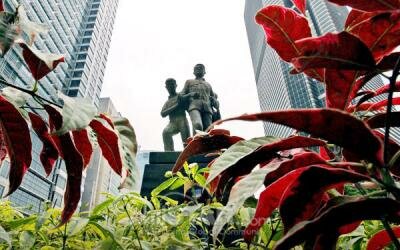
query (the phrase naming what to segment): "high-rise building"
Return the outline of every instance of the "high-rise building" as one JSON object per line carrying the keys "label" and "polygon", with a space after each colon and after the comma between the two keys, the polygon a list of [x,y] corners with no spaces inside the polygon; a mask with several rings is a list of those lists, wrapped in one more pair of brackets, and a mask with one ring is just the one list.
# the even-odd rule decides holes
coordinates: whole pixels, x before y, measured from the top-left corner
{"label": "high-rise building", "polygon": [[[294,75],[289,73],[290,69],[289,64],[281,60],[277,54],[265,41],[264,29],[255,22],[255,14],[262,8],[267,5],[275,4],[292,8],[293,4],[291,0],[246,0],[244,16],[255,76],[261,109],[263,111],[281,110],[295,108],[302,108],[323,107],[325,100],[324,89],[322,84],[317,83],[303,74]],[[307,15],[314,35],[321,35],[327,32],[332,32],[343,28],[344,23],[347,11],[345,8],[338,7],[324,0],[314,0],[312,1],[307,1]],[[286,137],[292,133],[292,129],[279,125],[271,123],[264,123],[265,133],[269,135]]]}
{"label": "high-rise building", "polygon": [[[89,97],[97,107],[112,33],[113,25],[119,0],[42,0],[38,1],[24,0],[4,0],[5,10],[13,11],[19,3],[24,7],[30,20],[47,25],[49,29],[48,34],[42,34],[36,38],[33,46],[42,51],[65,55],[65,63],[60,64],[55,70],[40,81],[38,94],[45,98],[52,100],[58,99],[56,93],[58,89],[71,96]],[[14,205],[23,208],[26,213],[42,211],[44,201],[51,201],[53,206],[61,207],[66,184],[66,172],[63,161],[58,161],[53,172],[47,177],[40,162],[39,157],[42,148],[42,144],[35,134],[31,132],[33,148],[33,159],[29,170],[26,174],[20,187],[8,198]],[[34,81],[21,55],[21,49],[15,45],[0,61],[0,75],[4,80],[24,88],[31,88]],[[8,185],[7,180],[9,169],[9,164],[6,160],[0,170],[0,195],[5,194]]]}
{"label": "high-rise building", "polygon": [[[121,180],[121,177],[113,171],[107,161],[102,155],[101,149],[98,146],[94,151],[90,162],[87,170],[83,193],[81,203],[82,201],[81,211],[88,211],[106,199],[105,193],[116,195],[119,193],[119,188]],[[110,98],[100,98],[99,105],[99,112],[115,118],[120,117]]]}

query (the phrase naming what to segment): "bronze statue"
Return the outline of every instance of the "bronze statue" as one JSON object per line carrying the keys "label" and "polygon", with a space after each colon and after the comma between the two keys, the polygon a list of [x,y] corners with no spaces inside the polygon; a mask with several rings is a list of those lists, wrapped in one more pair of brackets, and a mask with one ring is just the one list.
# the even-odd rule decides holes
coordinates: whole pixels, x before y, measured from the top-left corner
{"label": "bronze statue", "polygon": [[213,120],[220,119],[219,108],[219,103],[217,99],[217,95],[213,91],[211,85],[205,81],[204,77],[205,73],[205,66],[202,64],[197,64],[194,68],[195,79],[187,80],[183,89],[180,95],[190,95],[188,101],[188,106],[187,110],[190,116],[193,128],[194,134],[197,130],[200,131],[205,131],[211,124]]}
{"label": "bronze statue", "polygon": [[187,101],[191,95],[194,97],[198,94],[180,95],[176,92],[177,85],[175,79],[170,78],[165,81],[165,86],[169,94],[169,98],[164,105],[161,112],[161,116],[164,117],[169,116],[169,124],[164,128],[163,133],[164,151],[174,151],[173,135],[180,133],[183,144],[185,144],[186,140],[190,137],[189,125],[187,120],[185,111],[187,107]]}

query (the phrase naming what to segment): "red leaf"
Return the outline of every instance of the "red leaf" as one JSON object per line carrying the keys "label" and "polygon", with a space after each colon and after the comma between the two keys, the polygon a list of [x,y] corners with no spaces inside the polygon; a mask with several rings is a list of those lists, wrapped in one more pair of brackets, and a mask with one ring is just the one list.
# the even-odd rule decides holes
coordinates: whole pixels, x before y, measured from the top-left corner
{"label": "red leaf", "polygon": [[358,88],[356,79],[358,75],[357,71],[339,70],[327,69],[325,72],[326,96],[326,103],[327,107],[332,108],[343,110],[350,104],[353,97],[357,92],[355,89]]}
{"label": "red leaf", "polygon": [[[386,113],[379,113],[368,119],[366,121],[369,126],[374,129],[377,128],[381,128],[385,127],[386,115]],[[394,127],[400,127],[400,112],[392,112],[391,117],[392,117],[390,125]]]}
{"label": "red leaf", "polygon": [[23,49],[22,53],[25,61],[27,64],[35,80],[39,80],[55,69],[60,62],[64,62],[64,56],[57,55],[53,54],[45,54],[30,47],[24,43],[20,43],[20,45]]}
{"label": "red leaf", "polygon": [[53,132],[60,129],[62,127],[63,119],[61,114],[53,107],[49,105],[43,105],[44,109],[45,109],[49,116],[49,123],[51,132]]}
{"label": "red leaf", "polygon": [[258,202],[255,214],[251,222],[246,228],[244,232],[244,238],[247,242],[251,242],[251,241],[254,236],[262,226],[266,220],[278,206],[281,198],[287,187],[304,171],[309,168],[299,168],[287,174],[270,185],[265,188],[265,190],[261,192]]}
{"label": "red leaf", "polygon": [[32,144],[28,125],[17,109],[9,102],[0,95],[0,127],[4,137],[5,143],[10,159],[9,189],[7,196],[15,191],[20,185],[25,174],[29,169],[32,159],[31,152],[32,154]]}
{"label": "red leaf", "polygon": [[28,113],[32,124],[33,129],[43,144],[42,150],[40,154],[40,159],[46,172],[47,176],[52,172],[54,165],[57,160],[59,155],[57,147],[49,133],[49,130],[46,123],[43,121],[41,117],[33,113]]}
{"label": "red leaf", "polygon": [[360,156],[371,161],[379,164],[383,167],[383,153],[381,141],[373,134],[371,129],[362,121],[354,117],[347,113],[338,110],[330,109],[300,109],[296,110],[291,110],[259,113],[239,116],[219,121],[215,123],[217,125],[227,121],[235,120],[254,121],[267,121],[287,126],[310,134],[315,137],[319,137],[330,142],[347,149]]}
{"label": "red leaf", "polygon": [[294,5],[299,9],[299,11],[303,13],[304,14],[305,14],[306,6],[306,0],[293,0]]}
{"label": "red leaf", "polygon": [[98,140],[99,145],[102,151],[103,156],[107,160],[111,167],[117,174],[122,175],[122,161],[118,143],[118,137],[116,133],[104,126],[101,122],[96,120],[92,120],[89,126],[96,132]]}
{"label": "red leaf", "polygon": [[328,0],[331,2],[344,6],[348,6],[352,8],[361,10],[369,12],[379,11],[392,10],[400,9],[400,2],[397,0]]}
{"label": "red leaf", "polygon": [[311,167],[303,172],[286,190],[281,199],[280,206],[280,212],[284,226],[286,231],[298,223],[305,220],[311,219],[320,206],[320,200],[326,191],[336,186],[351,182],[353,183],[368,180],[368,177],[348,170],[324,167]]}
{"label": "red leaf", "polygon": [[6,10],[4,8],[3,0],[0,0],[0,10],[1,12]]}
{"label": "red leaf", "polygon": [[327,160],[331,160],[336,158],[335,154],[329,150],[327,146],[320,146],[320,155],[323,159]]}
{"label": "red leaf", "polygon": [[[379,250],[383,249],[393,243],[388,233],[385,229],[383,229],[372,236],[367,245],[366,250]],[[400,226],[393,226],[392,229],[394,233],[397,238],[400,238]]]}
{"label": "red leaf", "polygon": [[323,36],[315,38],[307,38],[299,40],[295,42],[297,48],[300,48],[300,55],[292,59],[292,62],[298,71],[302,71],[306,69],[321,68],[326,68],[348,70],[352,70],[371,69],[375,67],[375,61],[366,45],[356,37],[346,32],[340,32],[342,33],[335,34],[329,33]]}
{"label": "red leaf", "polygon": [[[218,150],[227,148],[239,141],[243,140],[243,138],[228,135],[225,133],[218,133],[214,135],[209,134],[204,136],[195,136],[188,144],[178,158],[174,166],[172,171],[175,173],[179,171],[182,167],[184,163],[192,156],[196,155],[209,153]],[[216,132],[211,132],[214,133]]]}
{"label": "red leaf", "polygon": [[266,186],[270,185],[278,179],[290,172],[296,169],[316,164],[324,164],[327,162],[323,159],[317,154],[313,152],[304,152],[306,153],[301,153],[293,156],[293,158],[289,160],[283,161],[277,169],[267,174],[264,183],[265,187]]}
{"label": "red leaf", "polygon": [[66,190],[64,196],[64,206],[61,217],[61,225],[65,224],[71,217],[75,211],[79,203],[80,198],[81,194],[81,186],[83,166],[83,158],[75,147],[69,133],[59,136],[62,150],[64,154],[64,158],[67,172],[67,181]]}
{"label": "red leaf", "polygon": [[[388,85],[384,85],[386,86],[381,87],[374,92],[369,93],[365,95],[358,101],[356,106],[360,106],[360,105],[368,100],[380,95],[388,93],[389,91],[390,86]],[[400,82],[397,82],[395,85],[393,93],[394,92],[400,92]]]}
{"label": "red leaf", "polygon": [[87,167],[90,161],[93,152],[93,148],[89,138],[88,133],[86,129],[81,130],[77,131],[72,131],[73,139],[73,140],[78,151],[82,156],[83,158],[84,163],[84,167]]}
{"label": "red leaf", "polygon": [[102,113],[99,115],[99,116],[108,123],[111,127],[112,128],[114,129],[114,125],[111,119],[111,118],[106,115]]}
{"label": "red leaf", "polygon": [[311,31],[306,18],[300,15],[293,10],[284,7],[273,5],[271,5],[259,11],[256,16],[256,22],[263,26],[267,38],[267,42],[278,54],[284,61],[290,62],[295,57],[300,56],[300,51],[295,44],[297,40],[309,37],[311,37]]}
{"label": "red leaf", "polygon": [[394,69],[396,63],[400,57],[400,52],[395,52],[391,54],[386,56],[380,60],[377,66],[377,68],[383,71],[388,71]]}
{"label": "red leaf", "polygon": [[377,220],[381,218],[382,214],[386,214],[390,217],[397,217],[397,215],[400,210],[400,203],[389,198],[360,198],[360,200],[341,203],[340,205],[331,208],[312,220],[299,223],[296,227],[292,228],[289,232],[280,239],[275,246],[276,250],[290,249],[295,246],[300,244],[306,240],[313,238],[319,235],[338,230],[341,226],[346,225],[363,220]]}
{"label": "red leaf", "polygon": [[391,53],[400,43],[400,11],[382,12],[377,12],[370,14],[366,14],[362,12],[353,12],[354,17],[355,21],[346,30],[357,37],[369,48],[373,55],[376,60],[379,60],[385,56]]}

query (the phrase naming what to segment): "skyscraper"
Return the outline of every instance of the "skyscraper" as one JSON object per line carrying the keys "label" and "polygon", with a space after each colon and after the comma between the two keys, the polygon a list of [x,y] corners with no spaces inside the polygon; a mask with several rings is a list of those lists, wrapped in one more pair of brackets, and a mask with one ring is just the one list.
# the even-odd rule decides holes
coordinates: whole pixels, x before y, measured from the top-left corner
{"label": "skyscraper", "polygon": [[[292,8],[293,4],[291,0],[246,0],[245,11],[245,21],[257,87],[261,109],[263,111],[269,111],[296,108],[303,108],[322,107],[324,104],[324,90],[323,85],[318,83],[302,74],[293,75],[289,73],[290,69],[289,64],[281,60],[275,51],[266,44],[264,32],[261,26],[255,23],[255,16],[258,10],[267,5],[275,4]],[[318,35],[343,29],[343,27],[347,10],[336,6],[324,0],[315,0],[311,1],[307,1],[307,15],[314,35]],[[270,123],[264,123],[265,134],[286,137],[292,133],[292,129],[283,126]]]}
{"label": "skyscraper", "polygon": [[[61,90],[71,96],[89,97],[97,106],[98,104],[107,58],[117,6],[119,0],[42,0],[38,1],[24,0],[4,0],[5,10],[14,10],[18,4],[24,6],[30,20],[47,25],[49,29],[48,34],[38,36],[34,44],[36,48],[42,51],[65,55],[65,63],[60,64],[55,70],[40,81],[38,94],[48,99],[56,99],[56,90]],[[20,188],[8,198],[15,206],[24,207],[26,213],[42,211],[43,207],[43,202],[49,200],[57,207],[61,207],[66,183],[66,172],[63,161],[58,161],[54,170],[50,176],[46,177],[39,159],[42,144],[35,134],[31,132],[33,148],[33,160],[30,168],[24,178]],[[20,48],[14,46],[0,61],[0,75],[7,81],[24,88],[30,88],[34,81],[22,58]],[[0,170],[0,195],[6,192],[9,165],[6,160]]]}

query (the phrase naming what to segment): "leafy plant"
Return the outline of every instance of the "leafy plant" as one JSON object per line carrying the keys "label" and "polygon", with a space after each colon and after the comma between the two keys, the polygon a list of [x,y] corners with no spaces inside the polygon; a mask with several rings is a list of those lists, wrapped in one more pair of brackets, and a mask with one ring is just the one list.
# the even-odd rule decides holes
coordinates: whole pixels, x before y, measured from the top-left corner
{"label": "leafy plant", "polygon": [[[217,187],[212,190],[217,199],[222,199],[222,192],[230,192],[227,204],[216,219],[212,232],[215,241],[223,228],[239,210],[248,198],[261,189],[255,213],[244,231],[244,239],[249,244],[278,249],[288,249],[301,245],[306,248],[333,249],[338,241],[342,244],[348,243],[373,249],[377,246],[384,247],[391,243],[399,250],[398,227],[392,228],[392,223],[397,223],[400,210],[400,192],[398,180],[400,146],[390,135],[391,127],[398,126],[398,112],[392,112],[393,105],[399,105],[399,98],[393,98],[393,92],[398,92],[398,78],[400,67],[400,54],[394,51],[400,44],[400,6],[398,1],[374,1],[328,0],[331,2],[353,8],[348,15],[344,31],[325,34],[319,37],[312,37],[305,11],[307,3],[303,1],[293,1],[298,11],[277,5],[267,6],[258,12],[255,19],[264,29],[268,45],[272,47],[282,59],[293,66],[292,74],[303,73],[326,86],[326,108],[290,110],[249,114],[218,121],[209,128],[209,133],[191,141],[180,157],[186,160],[190,155],[220,151],[220,155],[210,166],[207,182]],[[306,137],[296,135],[288,138],[265,137],[239,141],[231,146],[226,144],[210,145],[214,127],[230,120],[255,121],[266,121],[287,126],[310,135]],[[376,89],[367,89],[367,83],[376,75],[389,80],[389,85]],[[265,240],[264,232],[260,232],[271,221],[277,219],[283,223],[283,231],[276,230],[276,225],[270,231],[275,233]],[[370,235],[356,233],[364,230],[371,220],[380,225],[377,231]],[[178,171],[182,165],[182,161],[177,161],[173,171]],[[328,148],[340,149],[332,152]],[[276,239],[278,231],[283,233]],[[350,188],[357,192],[349,192]],[[372,99],[378,96],[382,99]]]}
{"label": "leafy plant", "polygon": [[[136,174],[130,175],[136,171],[134,158],[137,150],[136,139],[133,128],[126,119],[113,120],[105,114],[97,114],[97,109],[90,101],[77,98],[71,98],[60,93],[55,102],[47,99],[37,94],[40,80],[56,68],[58,64],[64,62],[64,56],[40,52],[31,46],[36,36],[46,33],[47,29],[44,25],[32,22],[28,18],[24,9],[20,4],[14,12],[5,12],[2,1],[0,1],[0,47],[2,57],[13,45],[21,48],[23,57],[32,75],[33,83],[32,89],[25,89],[2,80],[0,82],[7,87],[0,92],[0,114],[1,162],[8,155],[10,162],[9,187],[7,195],[12,194],[20,185],[25,174],[31,165],[32,157],[32,143],[29,131],[31,127],[43,144],[43,148],[40,154],[40,160],[47,175],[52,172],[56,161],[60,157],[65,161],[67,172],[67,185],[64,200],[64,208],[61,215],[61,225],[66,223],[71,217],[77,208],[80,198],[80,190],[82,178],[82,171],[88,166],[95,144],[99,144],[103,154],[115,172],[124,177],[125,187],[130,187],[135,181]],[[26,242],[25,247],[29,248],[33,236],[29,231],[21,236],[21,242]],[[88,135],[93,132],[94,137]]]}

